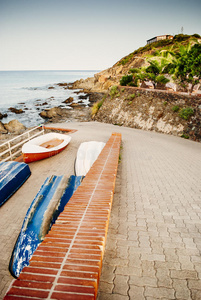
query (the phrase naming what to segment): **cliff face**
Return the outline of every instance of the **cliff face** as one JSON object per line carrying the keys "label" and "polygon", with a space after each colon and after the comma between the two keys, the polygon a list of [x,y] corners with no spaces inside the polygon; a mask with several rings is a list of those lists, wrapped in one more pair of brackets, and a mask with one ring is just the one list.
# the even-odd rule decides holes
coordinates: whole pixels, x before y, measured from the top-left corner
{"label": "cliff face", "polygon": [[[181,136],[196,141],[201,142],[201,97],[193,95],[191,96],[170,92],[130,87],[118,87],[116,94],[112,97],[108,94],[97,114],[94,117],[95,120],[102,122],[115,124],[120,126],[124,126],[163,133],[170,134],[177,136]],[[190,112],[189,116],[187,112]]]}

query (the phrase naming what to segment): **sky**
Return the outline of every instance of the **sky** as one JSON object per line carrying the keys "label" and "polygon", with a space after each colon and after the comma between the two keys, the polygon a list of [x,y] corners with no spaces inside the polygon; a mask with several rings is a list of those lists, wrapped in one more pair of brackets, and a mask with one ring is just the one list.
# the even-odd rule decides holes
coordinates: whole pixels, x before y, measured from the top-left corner
{"label": "sky", "polygon": [[162,0],[100,0],[12,0],[0,0],[0,70],[103,70],[109,68],[122,58],[140,47],[144,46],[147,40],[157,35],[169,34],[173,35],[181,33],[188,34],[201,33],[201,0],[170,0],[166,1]]}

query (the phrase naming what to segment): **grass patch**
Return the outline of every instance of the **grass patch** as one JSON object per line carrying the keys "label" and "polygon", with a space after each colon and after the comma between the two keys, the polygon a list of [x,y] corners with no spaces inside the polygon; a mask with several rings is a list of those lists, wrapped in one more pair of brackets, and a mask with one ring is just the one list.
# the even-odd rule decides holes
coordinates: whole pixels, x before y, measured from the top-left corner
{"label": "grass patch", "polygon": [[172,107],[172,111],[174,112],[178,112],[180,109],[178,105],[176,105]]}
{"label": "grass patch", "polygon": [[91,109],[91,114],[93,117],[96,113],[97,115],[97,113],[102,105],[103,105],[103,103],[106,98],[106,96],[104,96],[103,99],[95,103]]}
{"label": "grass patch", "polygon": [[181,136],[181,137],[185,139],[189,139],[189,135],[183,133]]}
{"label": "grass patch", "polygon": [[117,86],[112,86],[110,90],[110,93],[109,93],[112,99],[113,98],[116,96],[120,96],[119,91]]}
{"label": "grass patch", "polygon": [[194,112],[193,108],[189,107],[185,108],[184,108],[179,111],[179,116],[183,119],[188,120],[194,113]]}
{"label": "grass patch", "polygon": [[136,94],[131,94],[129,97],[129,99],[134,99],[136,96]]}

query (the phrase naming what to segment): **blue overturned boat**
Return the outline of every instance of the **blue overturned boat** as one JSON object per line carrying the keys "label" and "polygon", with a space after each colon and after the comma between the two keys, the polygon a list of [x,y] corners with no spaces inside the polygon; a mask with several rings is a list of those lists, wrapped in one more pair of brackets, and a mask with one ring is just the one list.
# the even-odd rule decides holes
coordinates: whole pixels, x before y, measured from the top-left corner
{"label": "blue overturned boat", "polygon": [[12,275],[17,278],[23,268],[29,264],[29,261],[37,247],[41,243],[60,213],[63,211],[65,206],[79,185],[80,185],[83,178],[82,176],[76,176],[72,175],[69,179],[67,176],[54,176],[54,175],[47,178],[36,196],[30,206],[25,217],[21,230],[13,250],[13,252],[10,260],[9,269]]}
{"label": "blue overturned boat", "polygon": [[28,178],[31,174],[28,164],[12,161],[9,162],[0,162],[0,206],[1,206],[15,193]]}

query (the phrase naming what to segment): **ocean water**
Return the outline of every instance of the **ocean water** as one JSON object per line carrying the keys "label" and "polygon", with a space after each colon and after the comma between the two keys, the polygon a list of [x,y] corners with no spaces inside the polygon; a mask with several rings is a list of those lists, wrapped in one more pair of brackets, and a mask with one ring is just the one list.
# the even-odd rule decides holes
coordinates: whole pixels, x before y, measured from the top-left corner
{"label": "ocean water", "polygon": [[[78,102],[78,95],[72,90],[65,89],[57,85],[59,83],[70,83],[82,78],[85,79],[89,77],[93,77],[95,73],[100,71],[87,71],[74,71],[0,71],[0,112],[3,114],[7,113],[8,117],[2,119],[2,123],[7,123],[13,119],[17,119],[27,127],[35,126],[45,122],[38,114],[44,109],[62,105],[63,106],[62,102],[69,97],[74,97],[74,102]],[[16,114],[9,111],[10,106],[19,109],[23,109],[24,113],[20,114]],[[84,104],[88,105],[88,100],[86,99]],[[68,106],[64,106],[68,109]],[[48,88],[53,87],[55,88]]]}

